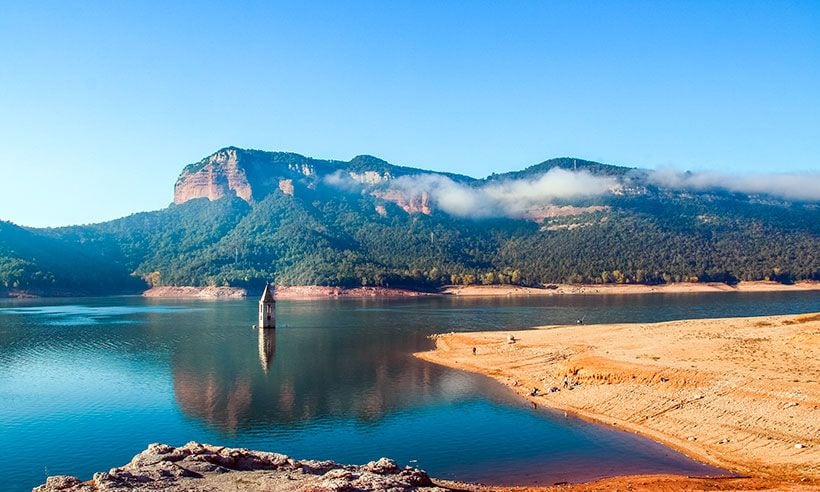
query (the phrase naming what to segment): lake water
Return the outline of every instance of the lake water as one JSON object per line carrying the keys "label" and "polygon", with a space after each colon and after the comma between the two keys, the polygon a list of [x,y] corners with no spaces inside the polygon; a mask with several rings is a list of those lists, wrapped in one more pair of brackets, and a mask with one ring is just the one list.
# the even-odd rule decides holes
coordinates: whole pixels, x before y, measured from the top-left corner
{"label": "lake water", "polygon": [[427,335],[440,332],[524,328],[536,325],[570,323],[583,316],[586,323],[662,321],[676,319],[820,312],[820,295],[806,292],[479,299],[444,298],[281,301],[277,303],[278,328],[269,334],[251,329],[256,320],[256,301],[173,301],[133,297],[0,301],[0,476],[3,490],[28,490],[50,474],[72,474],[88,480],[93,472],[121,465],[153,441],[179,445],[191,440],[280,452],[299,458],[330,459],[346,463],[362,463],[384,456],[424,468],[436,477],[490,483],[541,484],[633,473],[722,473],[644,438],[531,406],[490,379],[437,366],[413,358],[410,353],[432,347]]}

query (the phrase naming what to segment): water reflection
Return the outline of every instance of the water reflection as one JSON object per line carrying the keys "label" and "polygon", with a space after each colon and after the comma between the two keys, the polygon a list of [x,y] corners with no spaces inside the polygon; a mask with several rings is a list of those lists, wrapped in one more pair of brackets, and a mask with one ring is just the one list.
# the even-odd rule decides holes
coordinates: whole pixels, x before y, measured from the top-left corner
{"label": "water reflection", "polygon": [[[722,305],[712,303],[713,296],[550,299],[431,300],[412,302],[369,300],[338,302],[282,302],[277,309],[283,326],[274,330],[248,329],[256,313],[249,303],[228,303],[194,318],[196,310],[187,315],[196,333],[181,333],[170,350],[174,392],[181,411],[228,436],[244,430],[254,432],[309,427],[312,423],[345,420],[372,425],[387,416],[410,408],[482,398],[501,403],[521,404],[509,392],[503,391],[484,378],[426,363],[412,357],[412,353],[433,347],[428,334],[441,331],[530,326],[578,318],[581,311],[591,319],[650,321],[679,317],[678,312],[701,310],[708,315],[725,315],[737,311],[750,311],[749,306],[765,307],[764,296],[731,298],[724,295]],[[771,300],[782,309],[799,309],[802,303],[816,304],[816,297],[800,296],[792,307],[779,296]]]}
{"label": "water reflection", "polygon": [[276,347],[276,333],[275,329],[268,329],[258,328],[258,356],[263,370],[266,375],[269,373],[272,360],[275,355]]}
{"label": "water reflection", "polygon": [[646,439],[531,409],[502,386],[484,378],[418,361],[410,354],[431,347],[428,335],[438,332],[504,329],[571,322],[586,315],[585,322],[647,322],[694,317],[746,316],[820,311],[820,295],[808,293],[584,297],[570,298],[354,300],[280,303],[276,309],[282,328],[256,333],[250,327],[256,320],[256,300],[223,302],[158,300],[137,297],[53,300],[0,300],[0,442],[0,447],[16,450],[0,466],[4,491],[28,490],[42,481],[44,465],[50,472],[91,478],[91,473],[129,460],[149,442],[161,441],[177,445],[194,440],[283,452],[298,457],[361,463],[386,455],[404,463],[416,463],[438,477],[477,481],[530,484],[630,473],[716,473]]}
{"label": "water reflection", "polygon": [[[463,398],[478,393],[477,379],[417,360],[408,352],[395,347],[407,347],[407,336],[387,337],[369,337],[366,344],[341,330],[304,330],[283,328],[274,330],[258,329],[255,342],[251,330],[236,330],[230,344],[222,343],[221,337],[210,336],[216,331],[207,330],[179,345],[172,354],[174,393],[180,407],[187,415],[204,421],[211,427],[231,435],[242,429],[300,427],[314,420],[353,419],[361,423],[376,422],[390,412],[420,405],[433,400]],[[420,343],[426,340],[411,334],[410,339]]]}

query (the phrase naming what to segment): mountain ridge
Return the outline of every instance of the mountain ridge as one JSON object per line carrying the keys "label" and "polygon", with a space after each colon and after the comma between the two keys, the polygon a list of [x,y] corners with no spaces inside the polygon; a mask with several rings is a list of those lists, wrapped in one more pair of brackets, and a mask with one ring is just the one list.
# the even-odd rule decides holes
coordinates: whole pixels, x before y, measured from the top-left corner
{"label": "mountain ridge", "polygon": [[[347,161],[314,158],[293,152],[267,151],[229,146],[222,148],[197,162],[186,165],[176,181],[174,203],[182,203],[187,200],[209,195],[181,192],[178,200],[176,188],[186,187],[186,182],[204,170],[211,171],[215,167],[222,167],[221,171],[214,179],[226,178],[224,184],[212,180],[210,188],[221,187],[219,197],[227,193],[225,186],[243,199],[257,198],[245,188],[253,189],[252,180],[264,180],[265,175],[262,166],[266,166],[269,174],[278,171],[283,179],[316,175],[326,175],[345,170],[353,174],[370,173],[356,178],[374,184],[390,178],[398,178],[403,176],[427,174],[447,177],[457,182],[475,184],[497,180],[522,178],[549,171],[555,168],[586,171],[597,174],[621,176],[638,168],[611,165],[572,157],[561,157],[548,159],[520,170],[491,174],[482,178],[477,178],[456,173],[437,171],[392,164],[378,157],[368,154],[360,154]],[[260,181],[262,189],[267,187]],[[250,164],[240,165],[240,161]]]}
{"label": "mountain ridge", "polygon": [[[42,294],[128,292],[151,286],[177,285],[253,287],[273,278],[283,285],[386,286],[426,289],[446,284],[661,283],[685,281],[820,280],[820,201],[800,200],[709,186],[702,189],[667,186],[652,171],[570,158],[554,158],[519,170],[479,178],[395,165],[373,156],[359,155],[348,161],[316,159],[298,154],[226,147],[184,167],[174,186],[174,203],[165,209],[135,214],[102,223],[46,229],[18,228],[31,234],[15,234],[8,224],[0,233],[0,289],[20,289]],[[70,265],[83,265],[84,273]]]}

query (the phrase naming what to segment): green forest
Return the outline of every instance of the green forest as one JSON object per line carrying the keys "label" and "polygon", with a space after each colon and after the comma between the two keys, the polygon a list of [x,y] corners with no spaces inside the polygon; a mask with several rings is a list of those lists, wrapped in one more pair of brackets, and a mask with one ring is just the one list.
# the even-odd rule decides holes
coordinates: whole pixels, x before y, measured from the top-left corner
{"label": "green forest", "polygon": [[[195,199],[157,211],[140,213],[105,223],[49,229],[31,229],[0,221],[0,289],[54,295],[138,292],[152,285],[203,285],[256,287],[271,279],[282,285],[378,286],[432,289],[449,284],[516,284],[533,286],[554,283],[631,283],[654,284],[674,282],[773,280],[785,283],[808,279],[820,281],[820,215],[816,204],[767,203],[732,194],[679,194],[658,190],[635,196],[605,196],[593,201],[605,209],[538,222],[506,218],[461,219],[444,213],[407,213],[397,205],[365,193],[297,184],[293,195],[274,189],[251,204],[233,196],[217,200]],[[603,167],[601,173],[621,168]]]}

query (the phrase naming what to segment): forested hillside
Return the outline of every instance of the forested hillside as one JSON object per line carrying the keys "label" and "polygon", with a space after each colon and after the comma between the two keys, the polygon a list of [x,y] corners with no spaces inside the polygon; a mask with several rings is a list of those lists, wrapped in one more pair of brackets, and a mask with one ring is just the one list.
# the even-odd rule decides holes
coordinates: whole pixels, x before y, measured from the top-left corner
{"label": "forested hillside", "polygon": [[365,155],[348,162],[315,160],[294,154],[274,153],[228,148],[186,167],[176,184],[174,205],[155,212],[140,213],[106,223],[45,230],[24,229],[8,223],[0,223],[0,288],[59,294],[75,293],[136,292],[148,285],[211,285],[256,286],[271,278],[284,285],[397,286],[425,289],[447,284],[660,283],[677,281],[820,280],[820,213],[817,202],[715,189],[688,190],[663,187],[639,170],[571,159],[555,159],[515,173],[493,175],[484,180],[395,166]]}
{"label": "forested hillside", "polygon": [[0,292],[21,292],[46,295],[97,295],[133,292],[144,286],[143,280],[130,275],[120,260],[118,251],[113,257],[96,247],[86,245],[83,241],[65,240],[60,235],[45,231],[28,230],[7,222],[0,221]]}

